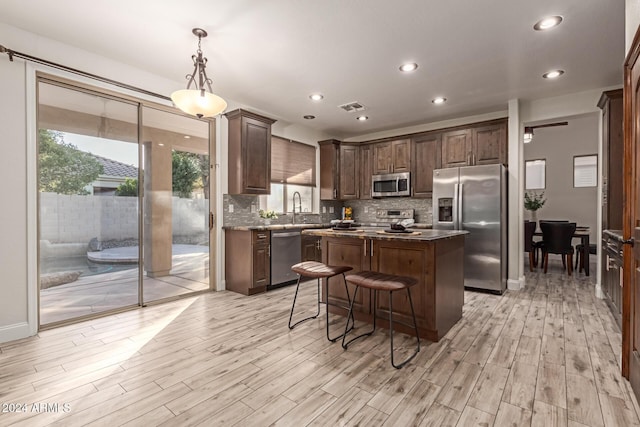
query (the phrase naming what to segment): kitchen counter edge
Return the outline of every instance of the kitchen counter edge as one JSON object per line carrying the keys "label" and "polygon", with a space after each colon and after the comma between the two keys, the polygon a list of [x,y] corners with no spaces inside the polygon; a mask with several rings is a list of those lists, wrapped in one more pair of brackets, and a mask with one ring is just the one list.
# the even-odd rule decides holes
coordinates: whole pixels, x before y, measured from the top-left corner
{"label": "kitchen counter edge", "polygon": [[[308,223],[306,224],[283,224],[261,225],[249,225],[223,226],[222,230],[249,231],[265,231],[295,229],[327,229],[332,227],[332,224],[328,223]],[[376,223],[361,223],[360,226],[365,227],[388,227],[388,224]],[[413,228],[420,229],[431,229],[433,224],[424,223],[416,223]]]}
{"label": "kitchen counter edge", "polygon": [[302,234],[325,237],[348,237],[362,239],[392,240],[395,241],[432,241],[452,238],[469,234],[469,232],[464,230],[437,230],[429,229],[417,230],[421,234],[393,234],[387,233],[383,234],[374,229],[365,229],[362,231],[339,231],[331,229],[312,230],[304,230]]}

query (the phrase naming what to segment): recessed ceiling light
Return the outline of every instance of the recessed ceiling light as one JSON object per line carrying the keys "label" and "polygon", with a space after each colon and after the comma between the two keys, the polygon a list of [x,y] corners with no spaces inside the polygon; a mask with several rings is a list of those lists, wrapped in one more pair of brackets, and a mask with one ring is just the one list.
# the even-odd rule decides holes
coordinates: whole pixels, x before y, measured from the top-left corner
{"label": "recessed ceiling light", "polygon": [[355,118],[359,121],[364,121],[368,120],[368,116],[362,115]]}
{"label": "recessed ceiling light", "polygon": [[554,79],[564,74],[564,70],[553,70],[543,74],[543,76],[542,77],[546,79]]}
{"label": "recessed ceiling light", "polygon": [[445,101],[446,103],[446,98],[442,97],[437,97],[433,99],[432,102],[433,103],[436,105],[443,104]]}
{"label": "recessed ceiling light", "polygon": [[184,135],[184,139],[189,139],[192,138],[188,135]]}
{"label": "recessed ceiling light", "polygon": [[414,71],[418,68],[418,64],[414,63],[405,63],[399,67],[400,70],[404,72],[410,72]]}
{"label": "recessed ceiling light", "polygon": [[304,115],[303,118],[308,120],[312,120],[316,118],[314,115]]}
{"label": "recessed ceiling light", "polygon": [[554,27],[560,24],[563,20],[562,16],[557,15],[553,16],[546,17],[537,22],[534,26],[534,30],[540,31],[549,29]]}
{"label": "recessed ceiling light", "polygon": [[312,100],[315,101],[319,101],[323,99],[324,98],[322,94],[312,94],[308,97]]}

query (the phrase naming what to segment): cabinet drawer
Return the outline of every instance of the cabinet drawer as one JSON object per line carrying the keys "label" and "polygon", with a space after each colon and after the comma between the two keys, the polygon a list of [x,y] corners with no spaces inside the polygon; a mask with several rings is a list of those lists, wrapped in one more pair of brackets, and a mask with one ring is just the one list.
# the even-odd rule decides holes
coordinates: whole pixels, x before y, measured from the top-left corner
{"label": "cabinet drawer", "polygon": [[252,243],[255,244],[263,243],[265,244],[269,244],[270,236],[270,231],[253,231],[252,238]]}

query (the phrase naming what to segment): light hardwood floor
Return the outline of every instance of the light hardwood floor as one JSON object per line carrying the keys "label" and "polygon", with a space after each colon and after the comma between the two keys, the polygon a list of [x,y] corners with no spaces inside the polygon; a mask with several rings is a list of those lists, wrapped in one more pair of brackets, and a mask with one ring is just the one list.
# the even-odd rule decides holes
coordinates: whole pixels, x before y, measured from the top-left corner
{"label": "light hardwood floor", "polygon": [[[421,425],[610,426],[639,425],[635,402],[630,396],[628,384],[620,375],[621,334],[604,302],[594,297],[593,284],[582,274],[569,278],[552,265],[548,274],[528,273],[526,289],[501,296],[466,291],[463,319],[438,343],[422,342],[422,351],[403,370],[390,367],[388,335],[384,329],[351,345],[347,351],[325,339],[324,317],[301,324],[290,332],[286,323],[294,290],[293,286],[250,297],[224,291],[42,332],[36,337],[0,345],[0,402],[9,413],[0,413],[0,426],[150,425],[333,426]],[[311,311],[316,286],[311,282],[304,289],[301,302]],[[399,336],[407,352],[414,343],[409,337]]]}

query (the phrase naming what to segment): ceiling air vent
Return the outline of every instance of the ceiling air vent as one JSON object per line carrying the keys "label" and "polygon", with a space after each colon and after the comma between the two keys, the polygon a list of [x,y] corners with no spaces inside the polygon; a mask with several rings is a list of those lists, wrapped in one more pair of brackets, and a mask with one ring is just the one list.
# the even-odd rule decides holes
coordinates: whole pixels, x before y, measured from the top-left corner
{"label": "ceiling air vent", "polygon": [[357,102],[351,102],[339,106],[339,109],[340,108],[347,112],[352,112],[361,111],[365,109],[365,108],[361,103]]}

